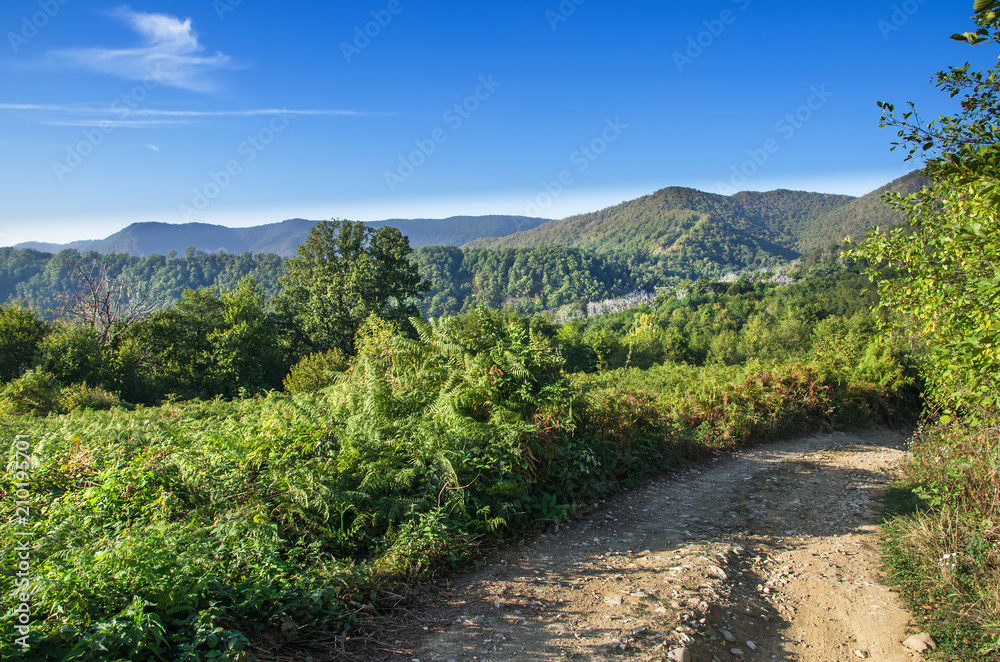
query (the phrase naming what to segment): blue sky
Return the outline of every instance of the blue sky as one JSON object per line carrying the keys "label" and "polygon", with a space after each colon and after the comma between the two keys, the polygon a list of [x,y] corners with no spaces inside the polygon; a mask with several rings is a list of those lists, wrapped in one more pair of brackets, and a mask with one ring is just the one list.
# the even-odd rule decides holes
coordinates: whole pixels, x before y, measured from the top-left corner
{"label": "blue sky", "polygon": [[711,0],[704,2],[581,0],[496,1],[408,0],[273,3],[260,0],[136,1],[126,4],[96,0],[5,0],[0,18],[0,246],[28,240],[58,242],[103,237],[135,221],[204,222],[235,226],[258,225],[294,217],[374,219],[500,213],[556,218],[609,206],[675,184],[715,192],[784,188],[863,194],[914,168],[888,149],[893,132],[878,128],[877,100],[914,101],[930,118],[952,106],[931,84],[932,72],[970,60],[980,67],[996,55],[953,42],[947,36],[971,28],[972,0],[854,1],[818,4],[778,0]]}

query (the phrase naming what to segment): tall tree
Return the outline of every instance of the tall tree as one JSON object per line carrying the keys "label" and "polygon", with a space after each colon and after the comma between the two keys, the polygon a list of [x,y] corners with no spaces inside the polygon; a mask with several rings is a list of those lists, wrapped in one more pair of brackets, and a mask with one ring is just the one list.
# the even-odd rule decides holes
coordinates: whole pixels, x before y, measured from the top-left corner
{"label": "tall tree", "polygon": [[[914,321],[930,350],[924,366],[931,398],[945,410],[971,416],[978,411],[1000,411],[1000,125],[1000,63],[985,71],[971,71],[969,64],[937,73],[937,86],[961,101],[961,112],[924,125],[911,107],[899,117],[891,104],[883,103],[883,126],[896,127],[901,141],[893,145],[909,147],[908,159],[918,155],[926,159],[925,171],[932,184],[909,197],[890,196],[890,203],[909,213],[911,227],[886,233],[872,231],[861,249],[851,253],[871,260],[873,278],[878,279],[882,306],[900,312]],[[952,37],[973,44],[1000,45],[1000,19],[997,14],[998,2],[977,2],[976,30]]]}
{"label": "tall tree", "polygon": [[282,307],[311,351],[321,351],[337,348],[349,355],[354,354],[354,338],[358,329],[371,314],[405,327],[410,317],[419,314],[415,303],[431,284],[421,279],[417,267],[408,259],[412,252],[408,240],[396,228],[384,227],[374,230],[359,222],[333,220],[322,222],[313,227],[304,243],[297,248],[297,255],[288,262],[287,271],[281,280],[284,289],[281,296]]}

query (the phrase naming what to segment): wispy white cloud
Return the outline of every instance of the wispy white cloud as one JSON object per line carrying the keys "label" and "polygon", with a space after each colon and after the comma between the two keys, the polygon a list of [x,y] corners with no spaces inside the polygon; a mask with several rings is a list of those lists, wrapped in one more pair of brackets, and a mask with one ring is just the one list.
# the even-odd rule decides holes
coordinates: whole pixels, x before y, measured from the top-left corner
{"label": "wispy white cloud", "polygon": [[213,71],[234,66],[229,57],[221,53],[208,56],[203,54],[205,50],[192,26],[190,18],[183,20],[166,14],[144,13],[121,7],[112,14],[123,21],[141,37],[142,43],[137,47],[116,49],[106,48],[68,49],[49,52],[49,57],[58,64],[66,64],[131,80],[143,80],[152,78],[165,85],[197,91],[210,91],[215,87],[208,74]]}
{"label": "wispy white cloud", "polygon": [[40,124],[50,126],[113,129],[114,128],[162,128],[174,126],[191,124],[193,122],[182,120],[129,120],[110,118],[103,119],[75,119],[44,121]]}
{"label": "wispy white cloud", "polygon": [[268,116],[278,115],[295,116],[383,116],[388,114],[361,111],[328,109],[298,109],[270,108],[215,110],[190,110],[135,108],[120,106],[100,106],[73,104],[0,103],[0,111],[21,112],[58,116],[51,119],[46,118],[38,120],[40,124],[54,126],[87,127],[157,128],[191,124],[199,120],[210,120],[214,118]]}
{"label": "wispy white cloud", "polygon": [[160,149],[157,145],[149,144],[145,146],[152,151],[157,152],[161,151],[160,150]]}

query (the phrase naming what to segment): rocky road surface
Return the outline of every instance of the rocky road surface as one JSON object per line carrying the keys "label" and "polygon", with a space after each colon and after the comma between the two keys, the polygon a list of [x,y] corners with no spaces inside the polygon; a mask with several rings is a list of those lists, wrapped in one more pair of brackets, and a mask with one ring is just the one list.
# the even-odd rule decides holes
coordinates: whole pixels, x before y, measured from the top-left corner
{"label": "rocky road surface", "polygon": [[877,524],[882,490],[893,478],[904,452],[906,437],[897,432],[874,431],[860,434],[823,434],[759,447],[715,459],[712,463],[616,496],[587,517],[495,556],[481,572],[452,579],[447,587],[410,609],[409,627],[395,633],[392,659],[412,662],[637,660],[721,661],[730,659],[846,662],[862,659],[890,662],[920,659],[901,642],[918,629],[893,592],[880,583]]}

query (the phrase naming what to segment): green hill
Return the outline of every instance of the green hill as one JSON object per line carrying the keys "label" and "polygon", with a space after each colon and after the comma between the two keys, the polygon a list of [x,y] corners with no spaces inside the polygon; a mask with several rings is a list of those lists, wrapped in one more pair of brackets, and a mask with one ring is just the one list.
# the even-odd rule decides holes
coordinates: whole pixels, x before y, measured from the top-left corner
{"label": "green hill", "polygon": [[470,247],[500,248],[505,247],[570,246],[600,251],[638,252],[664,256],[672,269],[687,270],[698,264],[713,263],[736,267],[761,266],[795,258],[799,255],[795,233],[802,226],[808,227],[830,212],[852,201],[850,196],[781,190],[764,193],[743,192],[730,196],[711,194],[688,188],[670,187],[649,195],[602,210],[547,223],[537,228],[500,238],[484,239],[470,243]]}
{"label": "green hill", "polygon": [[862,197],[781,190],[765,192],[742,192],[729,196],[707,193],[690,188],[670,187],[640,198],[598,211],[546,223],[534,229],[496,238],[481,239],[467,244],[468,248],[522,248],[546,246],[568,246],[600,251],[643,253],[659,256],[664,267],[674,271],[698,272],[707,267],[740,268],[769,266],[834,243],[840,244],[846,235],[863,236],[870,224],[897,225],[905,222],[905,218],[884,205],[879,197],[886,191],[911,192],[923,184],[919,175],[912,173]]}
{"label": "green hill", "polygon": [[881,197],[889,191],[905,195],[917,191],[926,184],[927,180],[917,172],[912,172],[821,217],[800,229],[798,233],[798,249],[803,253],[833,244],[841,244],[847,235],[856,240],[862,239],[873,225],[884,229],[906,224],[907,220],[905,215],[896,211],[884,204]]}

